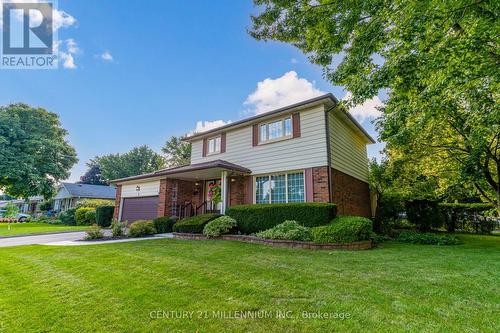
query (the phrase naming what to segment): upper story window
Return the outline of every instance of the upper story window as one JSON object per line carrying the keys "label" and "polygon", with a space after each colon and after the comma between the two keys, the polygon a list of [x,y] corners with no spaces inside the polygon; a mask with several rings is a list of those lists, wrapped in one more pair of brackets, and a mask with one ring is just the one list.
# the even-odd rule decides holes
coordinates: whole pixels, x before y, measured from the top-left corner
{"label": "upper story window", "polygon": [[259,130],[259,142],[263,143],[284,138],[292,137],[292,120],[290,116],[286,118],[282,119],[260,125]]}
{"label": "upper story window", "polygon": [[219,136],[211,138],[208,141],[208,154],[213,154],[220,153],[221,151],[221,137]]}

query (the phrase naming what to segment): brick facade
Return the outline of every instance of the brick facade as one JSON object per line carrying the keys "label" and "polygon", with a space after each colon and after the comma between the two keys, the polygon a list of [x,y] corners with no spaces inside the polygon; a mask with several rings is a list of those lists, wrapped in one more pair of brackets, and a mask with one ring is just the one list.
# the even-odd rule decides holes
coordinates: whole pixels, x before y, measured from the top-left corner
{"label": "brick facade", "polygon": [[117,185],[116,188],[115,207],[114,211],[113,216],[114,219],[118,220],[120,211],[121,197],[121,195],[122,185]]}
{"label": "brick facade", "polygon": [[331,202],[330,195],[330,184],[329,180],[328,167],[316,167],[312,168],[312,174],[313,202]]}
{"label": "brick facade", "polygon": [[170,216],[177,214],[176,209],[176,205],[185,204],[189,202],[193,202],[193,206],[200,204],[203,197],[201,184],[196,185],[197,183],[190,181],[171,179],[162,179],[160,182],[160,187],[159,200],[157,213],[157,217]]}
{"label": "brick facade", "polygon": [[368,183],[365,182],[334,169],[332,169],[333,202],[337,205],[338,214],[347,215],[355,215],[359,216],[372,217],[370,192]]}
{"label": "brick facade", "polygon": [[253,179],[251,176],[237,176],[235,177],[230,177],[229,180],[229,192],[228,190],[229,195],[228,206],[240,205],[245,204],[253,204],[253,187],[252,183]]}

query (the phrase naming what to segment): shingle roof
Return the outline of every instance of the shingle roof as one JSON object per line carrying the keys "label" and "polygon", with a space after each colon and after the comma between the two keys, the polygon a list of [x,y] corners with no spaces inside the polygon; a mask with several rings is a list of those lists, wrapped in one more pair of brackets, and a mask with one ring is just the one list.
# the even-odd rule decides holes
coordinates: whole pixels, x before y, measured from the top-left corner
{"label": "shingle roof", "polygon": [[66,189],[72,197],[90,198],[109,199],[115,199],[116,193],[116,188],[111,186],[95,185],[83,184],[65,183],[61,183]]}
{"label": "shingle roof", "polygon": [[212,161],[194,164],[183,166],[164,169],[151,173],[135,176],[119,179],[113,180],[110,182],[114,183],[122,181],[140,179],[159,176],[175,174],[179,173],[186,172],[201,170],[205,169],[218,168],[245,173],[251,173],[251,170],[235,164],[222,160],[216,160]]}

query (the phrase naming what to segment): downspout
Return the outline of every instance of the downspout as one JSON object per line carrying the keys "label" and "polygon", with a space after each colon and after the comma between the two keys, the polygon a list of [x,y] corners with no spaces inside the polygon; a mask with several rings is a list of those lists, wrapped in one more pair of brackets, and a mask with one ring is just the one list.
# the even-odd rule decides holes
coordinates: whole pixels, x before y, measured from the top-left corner
{"label": "downspout", "polygon": [[336,105],[329,109],[325,110],[325,129],[326,137],[327,159],[327,164],[328,166],[327,171],[328,177],[328,181],[329,187],[328,185],[329,197],[329,202],[333,202],[333,192],[332,173],[332,169],[330,143],[330,138],[329,121],[328,116],[330,111],[334,109]]}

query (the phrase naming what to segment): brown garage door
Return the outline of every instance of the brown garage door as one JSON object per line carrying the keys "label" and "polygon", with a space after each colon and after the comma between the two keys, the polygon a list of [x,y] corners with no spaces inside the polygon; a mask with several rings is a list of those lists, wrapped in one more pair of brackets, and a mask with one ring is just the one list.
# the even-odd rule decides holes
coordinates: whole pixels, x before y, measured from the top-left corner
{"label": "brown garage door", "polygon": [[150,220],[157,217],[158,196],[153,197],[126,198],[123,201],[121,221],[127,221],[130,223],[137,220]]}

